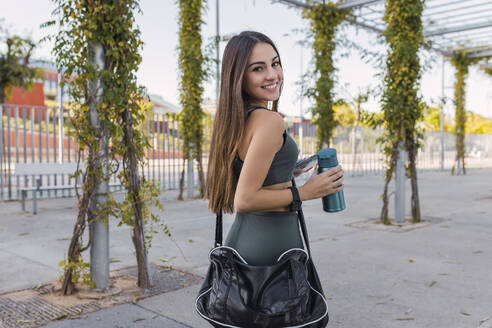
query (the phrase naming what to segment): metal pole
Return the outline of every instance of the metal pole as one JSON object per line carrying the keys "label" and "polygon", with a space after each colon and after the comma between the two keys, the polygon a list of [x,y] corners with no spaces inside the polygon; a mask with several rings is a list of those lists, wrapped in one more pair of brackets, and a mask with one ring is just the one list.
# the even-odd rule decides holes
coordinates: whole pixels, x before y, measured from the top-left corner
{"label": "metal pole", "polygon": [[[6,106],[7,108],[7,130],[6,128],[7,134],[6,142],[7,154],[7,163],[6,167],[7,171],[7,176],[8,196],[8,200],[12,200],[12,178],[11,157],[11,122],[12,106]],[[1,119],[3,120],[3,116]]]}
{"label": "metal pole", "polygon": [[63,162],[63,146],[64,131],[63,126],[64,122],[63,111],[64,113],[63,106],[63,89],[60,84],[62,79],[62,75],[63,73],[61,69],[60,68],[60,72],[58,74],[58,87],[59,109],[59,115],[58,119],[59,131],[58,135],[59,141],[58,147],[59,153],[58,159],[59,163]]}
{"label": "metal pole", "polygon": [[[3,165],[4,161],[4,142],[3,138],[4,134],[3,117],[3,111],[4,105],[0,103],[0,200],[4,200],[4,169]],[[34,119],[31,119],[31,123],[32,121]]]}
{"label": "metal pole", "polygon": [[299,135],[300,145],[299,149],[300,151],[300,155],[299,155],[302,159],[303,151],[303,57],[302,44],[300,44],[300,66],[301,84],[300,105],[300,116]]}
{"label": "metal pole", "polygon": [[398,159],[396,164],[395,175],[395,221],[397,224],[401,224],[405,222],[405,171],[406,153],[403,147],[403,143],[401,141],[399,144],[399,154]]}
{"label": "metal pole", "polygon": [[192,151],[190,150],[188,163],[187,170],[187,197],[191,200],[194,196],[194,179],[193,164]]}
{"label": "metal pole", "polygon": [[218,105],[219,100],[220,84],[220,60],[219,56],[220,46],[220,40],[219,19],[219,0],[216,0],[216,108]]}
{"label": "metal pole", "polygon": [[440,170],[444,172],[444,106],[445,88],[445,84],[444,86],[445,80],[445,59],[443,55],[442,60],[442,69],[441,90],[441,98],[440,119],[440,139],[441,147],[440,166]]}
{"label": "metal pole", "polygon": [[[63,163],[63,148],[64,144],[63,143],[64,134],[63,125],[64,121],[63,112],[63,89],[61,86],[61,84],[63,76],[63,70],[61,67],[58,73],[58,89],[59,111],[59,119],[58,117],[59,132],[58,136],[59,140],[59,154],[58,159],[59,163]],[[59,32],[61,32],[61,23],[59,20]],[[61,16],[59,18],[61,21]]]}
{"label": "metal pole", "polygon": [[[96,218],[92,223],[92,242],[90,254],[91,261],[91,277],[95,284],[95,289],[103,291],[109,289],[109,232],[107,220],[100,220]],[[103,87],[100,80],[95,81],[89,81],[89,93],[94,95],[95,99],[90,99],[90,122],[97,131],[101,128],[101,123],[99,119],[98,106],[102,99],[103,93]],[[89,49],[90,53],[89,57],[94,68],[99,71],[104,69],[105,57],[103,47],[99,44],[91,43]],[[91,208],[94,210],[106,203],[108,191],[108,181],[102,180],[97,189],[96,194],[91,201]],[[106,131],[103,131],[100,141],[100,148],[98,157],[103,167],[103,175],[107,175],[108,147],[108,136]]]}

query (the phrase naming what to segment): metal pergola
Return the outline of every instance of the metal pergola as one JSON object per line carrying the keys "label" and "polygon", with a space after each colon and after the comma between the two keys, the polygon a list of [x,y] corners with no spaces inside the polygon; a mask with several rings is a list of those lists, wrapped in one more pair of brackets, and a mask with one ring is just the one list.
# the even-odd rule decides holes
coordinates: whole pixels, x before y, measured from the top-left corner
{"label": "metal pergola", "polygon": [[[453,51],[460,50],[466,51],[471,58],[484,58],[492,55],[492,1],[488,0],[426,0],[423,14],[424,38],[432,44],[432,48],[446,55],[451,56]],[[354,23],[361,27],[381,34],[386,28],[383,19],[385,0],[344,0],[337,6],[341,9],[352,9],[355,17]],[[319,0],[275,0],[281,3],[300,8],[309,8],[314,3],[324,2]]]}
{"label": "metal pergola", "polygon": [[[463,51],[471,58],[484,58],[483,67],[491,67],[491,64],[484,60],[492,56],[492,0],[426,0],[422,17],[424,38],[431,46],[435,50],[446,56],[453,56],[455,51]],[[382,20],[385,10],[385,0],[342,0],[337,6],[341,9],[352,9],[353,15],[351,23],[380,34],[384,32],[387,24]],[[403,158],[405,152],[401,151],[395,172],[395,220],[399,223],[405,222],[405,188],[404,177],[405,173]],[[300,8],[309,8],[314,4],[328,2],[325,0],[275,0],[273,1]],[[441,171],[444,171],[444,127],[443,106],[441,106]],[[444,57],[443,55],[441,89],[443,102],[444,100]]]}

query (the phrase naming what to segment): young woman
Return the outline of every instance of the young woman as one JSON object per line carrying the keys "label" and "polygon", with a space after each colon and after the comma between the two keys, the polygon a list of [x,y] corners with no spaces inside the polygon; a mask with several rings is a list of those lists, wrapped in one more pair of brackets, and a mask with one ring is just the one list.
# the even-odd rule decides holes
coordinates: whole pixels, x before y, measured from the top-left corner
{"label": "young woman", "polygon": [[[297,212],[291,210],[295,192],[299,194],[301,201],[319,198],[343,189],[343,172],[340,166],[319,174],[313,173],[306,183],[297,189],[291,183],[295,164],[298,156],[298,148],[294,141],[286,132],[283,120],[277,110],[284,79],[280,56],[273,42],[266,36],[258,32],[246,31],[231,38],[226,47],[223,55],[220,98],[215,118],[207,176],[206,196],[209,200],[209,208],[214,214],[222,211],[229,213],[236,211],[236,217],[224,244],[233,248],[251,265],[273,265],[281,254],[290,248],[304,248],[298,224]],[[273,102],[272,110],[268,109],[267,102]]]}

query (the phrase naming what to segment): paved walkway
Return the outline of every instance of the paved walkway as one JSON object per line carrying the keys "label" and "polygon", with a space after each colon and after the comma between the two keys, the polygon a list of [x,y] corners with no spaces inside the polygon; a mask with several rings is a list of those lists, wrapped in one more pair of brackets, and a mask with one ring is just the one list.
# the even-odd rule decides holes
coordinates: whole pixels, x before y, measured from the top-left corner
{"label": "paved walkway", "polygon": [[[385,227],[376,222],[381,207],[382,177],[346,177],[345,194],[347,209],[341,213],[329,214],[322,212],[320,200],[305,202],[304,209],[311,241],[313,254],[330,307],[330,327],[366,328],[423,327],[441,328],[492,327],[492,187],[492,170],[470,170],[468,176],[451,176],[447,173],[435,172],[419,173],[419,188],[422,211],[425,221],[417,226]],[[75,199],[66,198],[40,201],[38,216],[21,211],[19,202],[0,203],[0,293],[27,288],[56,279],[61,272],[57,264],[64,256],[68,247],[76,211]],[[176,192],[167,192],[162,194],[165,210],[162,217],[172,230],[173,237],[185,256],[170,239],[163,235],[155,237],[149,256],[152,263],[161,264],[167,259],[174,268],[203,276],[208,266],[207,254],[211,246],[214,233],[214,217],[207,211],[207,202],[199,200],[179,202],[175,200]],[[80,319],[54,322],[45,326],[50,328],[69,327],[210,327],[194,312],[194,299],[200,284],[195,284],[188,287],[150,297],[132,304],[123,304],[81,316]],[[110,240],[111,271],[135,265],[129,227],[118,227],[112,222]],[[225,216],[225,232],[231,226],[233,216]],[[407,213],[409,214],[410,187],[407,182]]]}

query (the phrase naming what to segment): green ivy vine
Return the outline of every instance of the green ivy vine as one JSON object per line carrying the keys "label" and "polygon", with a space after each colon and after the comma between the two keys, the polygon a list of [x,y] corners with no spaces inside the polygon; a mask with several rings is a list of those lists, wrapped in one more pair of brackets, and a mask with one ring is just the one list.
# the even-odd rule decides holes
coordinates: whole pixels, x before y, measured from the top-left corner
{"label": "green ivy vine", "polygon": [[[202,44],[201,31],[202,19],[201,15],[204,4],[204,0],[178,0],[179,10],[179,44],[178,48],[179,52],[180,89],[180,102],[182,109],[180,116],[181,128],[183,132],[183,162],[197,160],[200,185],[200,194],[203,198],[204,190],[204,176],[202,160],[203,147],[203,121],[204,113],[202,109],[203,82],[207,75],[204,65],[204,58],[201,48]],[[180,180],[180,190],[178,198],[183,200],[183,195],[185,165],[183,165],[183,169]]]}
{"label": "green ivy vine", "polygon": [[451,174],[466,174],[465,159],[465,125],[467,118],[465,107],[465,96],[466,80],[469,70],[469,66],[476,63],[479,59],[475,58],[469,58],[467,51],[454,51],[450,61],[455,69],[454,95],[455,115],[455,128],[454,130],[456,146],[456,155],[455,162],[451,170]]}
{"label": "green ivy vine", "polygon": [[[107,223],[110,216],[118,217],[119,225],[124,224],[132,227],[132,237],[136,252],[138,268],[138,286],[146,288],[150,287],[146,265],[146,256],[153,232],[157,232],[154,226],[162,226],[158,218],[151,212],[150,207],[154,206],[163,210],[157,198],[159,194],[158,187],[138,174],[145,161],[145,152],[150,146],[141,128],[150,108],[143,107],[145,90],[137,84],[136,72],[141,61],[140,51],[142,47],[139,30],[135,23],[134,13],[140,11],[138,0],[53,0],[57,6],[57,12],[61,17],[61,28],[55,39],[54,52],[58,67],[64,67],[64,78],[61,84],[70,83],[73,113],[71,120],[72,132],[79,145],[79,163],[82,157],[80,153],[85,152],[85,171],[78,170],[74,176],[82,176],[82,193],[79,197],[79,211],[67,257],[62,263],[64,270],[62,294],[71,294],[80,272],[85,272],[87,264],[83,262],[81,253],[91,246],[91,238],[83,245],[82,237],[87,224],[90,228],[93,220],[101,220]],[[123,201],[116,201],[110,194],[106,204],[100,204],[96,207],[90,205],[95,202],[95,193],[101,181],[108,181],[112,175],[116,175],[127,190]],[[94,67],[91,62],[92,51],[96,45],[102,46],[104,53],[104,67]],[[109,161],[105,162],[101,154],[101,143],[104,137],[109,141]],[[100,123],[98,127],[91,124],[90,107],[96,107]],[[163,225],[165,231],[169,236],[169,230]],[[102,90],[100,97],[95,94]],[[99,85],[95,91],[93,85]]]}
{"label": "green ivy vine", "polygon": [[409,160],[408,169],[412,187],[412,222],[420,222],[420,210],[417,183],[416,156],[423,133],[418,129],[417,124],[423,117],[423,108],[421,99],[418,93],[420,85],[421,69],[418,53],[424,43],[422,22],[421,17],[425,0],[386,0],[384,17],[387,27],[384,34],[388,47],[386,63],[386,72],[384,78],[384,89],[382,97],[382,109],[384,117],[385,132],[380,141],[383,145],[383,150],[386,156],[386,166],[384,191],[382,196],[383,204],[380,218],[383,223],[390,224],[388,213],[388,185],[393,175],[399,152],[399,147],[403,147],[407,151]]}
{"label": "green ivy vine", "polygon": [[337,8],[337,4],[333,3],[320,4],[321,3],[303,11],[303,17],[311,20],[310,29],[314,36],[313,46],[315,63],[314,73],[318,76],[314,88],[311,88],[306,91],[306,96],[314,98],[315,104],[312,111],[313,117],[313,122],[317,125],[316,133],[318,138],[317,145],[317,149],[321,149],[325,144],[329,146],[336,124],[333,108],[334,102],[334,95],[335,71],[333,55],[336,48],[335,36],[338,27],[345,19],[350,12],[346,10],[341,10]]}
{"label": "green ivy vine", "polygon": [[492,77],[492,67],[488,66],[487,67],[483,67],[483,71],[488,75]]}

